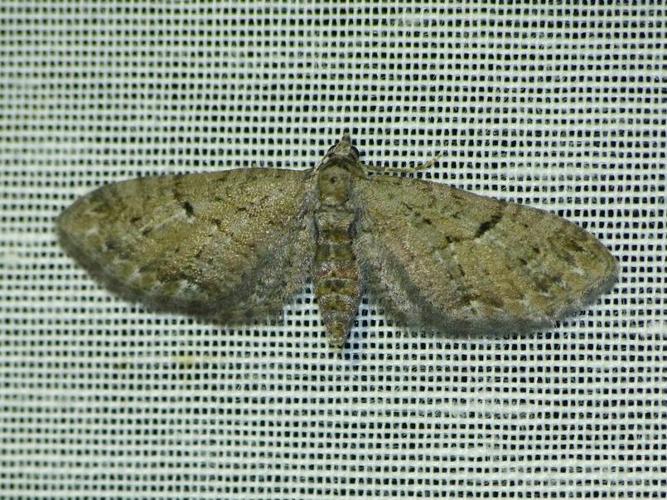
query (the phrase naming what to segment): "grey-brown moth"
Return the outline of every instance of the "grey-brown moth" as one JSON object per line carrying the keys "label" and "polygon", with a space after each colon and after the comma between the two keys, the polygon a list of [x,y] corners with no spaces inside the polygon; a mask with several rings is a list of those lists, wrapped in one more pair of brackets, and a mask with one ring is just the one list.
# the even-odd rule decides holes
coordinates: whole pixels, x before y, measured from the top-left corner
{"label": "grey-brown moth", "polygon": [[61,214],[57,222],[60,241],[68,253],[112,291],[125,298],[161,310],[176,311],[207,318],[222,324],[240,324],[279,313],[287,300],[311,277],[321,316],[332,348],[343,348],[364,292],[368,290],[394,319],[403,325],[457,335],[516,333],[553,324],[555,320],[581,308],[612,287],[617,275],[617,262],[599,241],[576,225],[548,212],[477,195],[434,182],[379,175],[361,161],[347,134],[310,170],[240,169],[210,173],[140,178],[104,186],[82,197]]}

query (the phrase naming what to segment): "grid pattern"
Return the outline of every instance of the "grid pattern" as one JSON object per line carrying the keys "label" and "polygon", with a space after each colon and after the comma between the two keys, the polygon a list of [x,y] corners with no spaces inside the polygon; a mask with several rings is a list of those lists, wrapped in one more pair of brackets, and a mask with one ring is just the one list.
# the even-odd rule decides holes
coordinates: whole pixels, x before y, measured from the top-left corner
{"label": "grid pattern", "polygon": [[[234,498],[252,499],[529,497],[540,498],[658,497],[667,488],[667,349],[665,263],[667,112],[667,10],[650,2],[601,6],[579,2],[537,7],[529,2],[429,4],[420,2],[314,3],[106,2],[92,1],[36,2],[7,1],[0,4],[0,345],[0,497],[5,498]],[[520,337],[469,340],[426,337],[399,330],[368,300],[361,305],[351,351],[342,358],[330,353],[309,289],[286,305],[283,322],[228,329],[176,315],[152,313],[110,296],[61,252],[53,233],[53,218],[76,197],[101,184],[142,175],[195,172],[237,167],[305,168],[315,163],[346,128],[368,163],[404,167],[444,155],[425,177],[469,190],[554,211],[596,234],[620,260],[621,274],[617,287],[592,307],[551,330]]]}

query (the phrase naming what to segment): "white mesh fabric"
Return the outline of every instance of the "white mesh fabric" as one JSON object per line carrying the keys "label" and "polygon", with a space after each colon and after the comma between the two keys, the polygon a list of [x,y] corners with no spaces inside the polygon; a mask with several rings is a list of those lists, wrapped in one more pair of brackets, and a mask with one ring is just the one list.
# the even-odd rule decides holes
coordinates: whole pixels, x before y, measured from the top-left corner
{"label": "white mesh fabric", "polygon": [[[531,6],[531,2],[435,4],[322,3],[96,2],[7,2],[0,3],[0,346],[0,497],[5,498],[210,498],[277,499],[450,497],[529,498],[659,497],[667,485],[667,373],[665,207],[667,133],[667,10],[650,2],[613,6]],[[110,296],[63,254],[54,237],[53,218],[76,197],[102,184],[142,175],[194,172],[255,165],[303,169],[315,163],[346,128],[369,164],[403,167],[444,155],[423,177],[557,212],[596,234],[619,259],[622,274],[615,290],[586,311],[550,331],[501,339],[451,340],[401,333],[366,301],[361,308],[350,354],[342,358],[329,352],[311,293],[287,303],[284,322],[232,330],[174,315],[151,313]]]}

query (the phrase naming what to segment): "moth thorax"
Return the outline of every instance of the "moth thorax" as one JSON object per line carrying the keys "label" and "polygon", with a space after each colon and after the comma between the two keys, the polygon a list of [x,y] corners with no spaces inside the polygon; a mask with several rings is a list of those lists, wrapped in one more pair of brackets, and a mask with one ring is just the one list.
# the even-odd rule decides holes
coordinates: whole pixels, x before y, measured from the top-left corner
{"label": "moth thorax", "polygon": [[318,176],[318,186],[320,203],[325,206],[332,206],[344,204],[348,200],[351,183],[351,173],[344,165],[337,162],[333,162],[320,169]]}

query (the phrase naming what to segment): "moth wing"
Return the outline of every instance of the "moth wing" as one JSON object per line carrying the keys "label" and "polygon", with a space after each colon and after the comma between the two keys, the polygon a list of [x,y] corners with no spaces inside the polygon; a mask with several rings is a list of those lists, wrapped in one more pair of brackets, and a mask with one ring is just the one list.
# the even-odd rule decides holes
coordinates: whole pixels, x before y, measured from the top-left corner
{"label": "moth wing", "polygon": [[213,318],[227,323],[246,322],[251,319],[279,313],[286,300],[302,286],[307,276],[314,253],[314,228],[308,194],[312,188],[309,173],[296,171],[263,169],[241,169],[214,173],[141,178],[105,186],[79,199],[58,218],[57,227],[62,244],[68,253],[112,291],[127,299],[141,302],[154,309],[172,311]]}
{"label": "moth wing", "polygon": [[581,308],[614,284],[617,272],[617,262],[604,246],[589,233],[559,217],[544,211],[476,195],[440,184],[411,179],[374,177],[356,181],[354,195],[360,211],[355,251],[371,293],[376,296],[388,312],[401,322],[454,334],[514,333],[552,324],[556,319]]}

